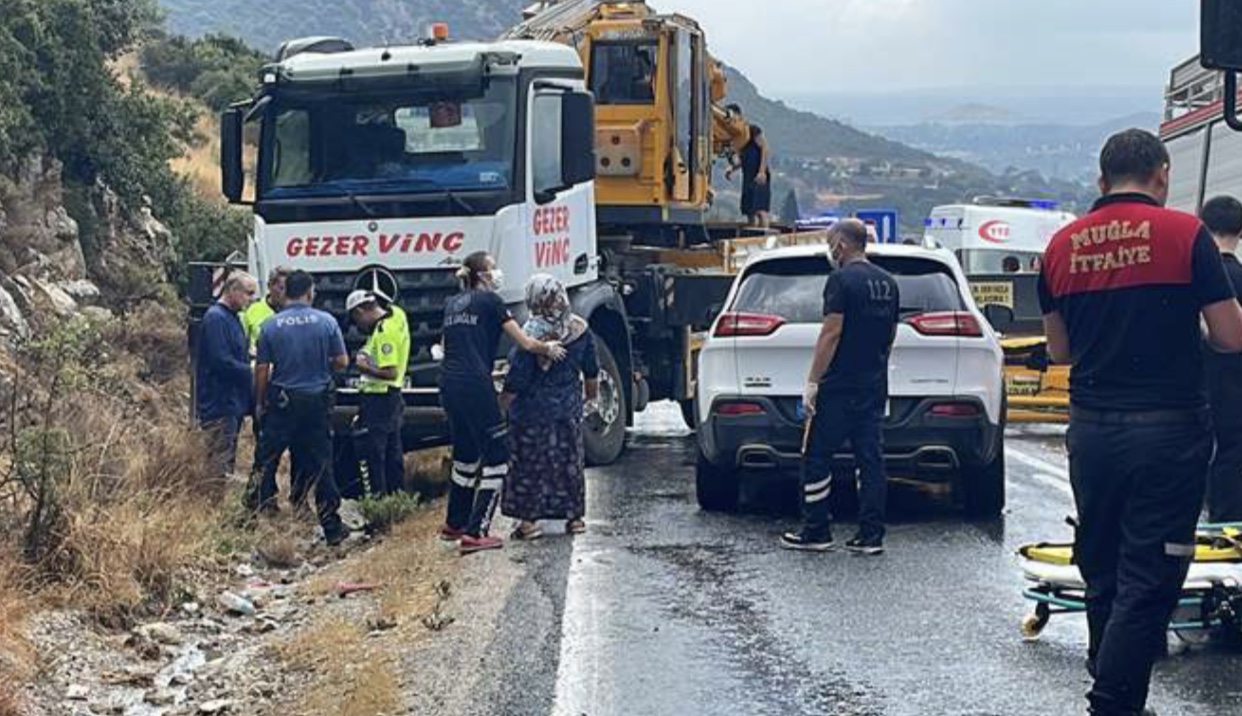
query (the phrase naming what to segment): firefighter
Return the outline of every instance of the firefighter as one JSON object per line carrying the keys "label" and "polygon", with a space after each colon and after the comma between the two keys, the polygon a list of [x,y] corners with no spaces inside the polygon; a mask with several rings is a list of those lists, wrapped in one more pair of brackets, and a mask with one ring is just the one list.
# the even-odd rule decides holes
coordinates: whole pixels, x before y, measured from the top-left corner
{"label": "firefighter", "polygon": [[251,509],[260,509],[276,497],[266,490],[261,475],[288,449],[294,461],[304,466],[313,483],[318,517],[328,545],[338,545],[349,535],[338,514],[340,498],[333,476],[330,418],[334,385],[333,372],[344,370],[348,365],[348,356],[339,324],[330,314],[312,308],[315,281],[307,272],[294,271],[287,280],[287,306],[265,324],[258,343],[255,375],[256,413],[262,426],[259,444],[260,474],[252,474],[246,502]]}
{"label": "firefighter", "polygon": [[874,556],[884,551],[887,480],[883,466],[881,425],[888,394],[888,362],[898,323],[900,300],[897,283],[888,273],[868,261],[865,252],[868,239],[867,228],[861,221],[850,219],[835,224],[828,239],[838,268],[830,273],[824,292],[824,319],[809,373],[803,404],[810,419],[803,469],[804,528],[784,534],[781,543],[787,549],[822,552],[834,549],[828,502],[834,477],[833,456],[848,438],[852,445],[859,479],[859,528],[856,536],[845,544],[848,551]]}
{"label": "firefighter", "polygon": [[[1205,364],[1216,446],[1208,481],[1207,506],[1210,521],[1216,523],[1242,522],[1242,356],[1218,353],[1206,345]],[[1207,202],[1201,212],[1201,218],[1215,239],[1223,258],[1226,271],[1236,292],[1242,292],[1242,266],[1236,254],[1242,234],[1242,203],[1230,196],[1219,196]]]}
{"label": "firefighter", "polygon": [[352,320],[361,331],[370,334],[367,342],[355,359],[361,375],[359,421],[365,431],[364,452],[369,482],[368,491],[373,497],[396,494],[404,488],[404,475],[401,433],[404,404],[402,394],[410,353],[410,336],[408,322],[401,308],[394,303],[385,311],[375,293],[359,290],[348,296],[346,306]]}
{"label": "firefighter", "polygon": [[565,349],[555,342],[544,343],[527,336],[507,310],[505,303],[498,294],[504,276],[487,252],[477,252],[467,257],[457,274],[462,290],[446,302],[440,385],[442,403],[449,420],[454,464],[446,520],[439,536],[446,541],[458,541],[461,554],[501,548],[503,541],[489,535],[490,525],[509,465],[506,423],[500,409],[492,371],[502,335],[507,335],[520,349],[559,360],[565,357]]}
{"label": "firefighter", "polygon": [[1067,438],[1071,479],[1078,514],[1074,556],[1085,581],[1089,634],[1088,670],[1095,681],[1087,697],[1091,714],[1144,714],[1153,663],[1166,649],[1166,633],[1194,552],[1196,526],[1203,500],[1212,441],[1201,351],[1200,316],[1205,320],[1209,339],[1218,350],[1242,352],[1242,313],[1211,235],[1195,217],[1163,208],[1168,198],[1170,157],[1158,137],[1134,128],[1109,138],[1100,156],[1102,197],[1087,215],[1059,231],[1049,243],[1038,285],[1050,355],[1055,362],[1072,365],[1070,425]]}

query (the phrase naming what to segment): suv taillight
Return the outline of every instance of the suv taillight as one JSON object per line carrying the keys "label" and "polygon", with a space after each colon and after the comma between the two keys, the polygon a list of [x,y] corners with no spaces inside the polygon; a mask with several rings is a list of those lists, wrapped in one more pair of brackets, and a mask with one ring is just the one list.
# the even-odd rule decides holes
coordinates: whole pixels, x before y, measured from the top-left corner
{"label": "suv taillight", "polygon": [[773,333],[786,322],[782,317],[770,315],[740,312],[732,312],[721,315],[714,334],[715,337],[756,336],[767,336]]}
{"label": "suv taillight", "polygon": [[920,334],[930,336],[948,336],[979,337],[983,335],[982,329],[977,319],[970,313],[963,311],[945,311],[943,312],[931,312],[918,314],[905,319],[906,323],[915,329]]}

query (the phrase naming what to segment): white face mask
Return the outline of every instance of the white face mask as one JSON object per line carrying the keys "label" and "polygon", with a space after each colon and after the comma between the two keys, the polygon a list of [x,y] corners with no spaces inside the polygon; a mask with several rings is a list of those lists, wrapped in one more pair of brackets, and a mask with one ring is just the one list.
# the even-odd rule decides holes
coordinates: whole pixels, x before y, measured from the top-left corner
{"label": "white face mask", "polygon": [[494,269],[489,272],[490,279],[489,282],[493,291],[498,291],[502,290],[504,283],[504,272],[499,269]]}

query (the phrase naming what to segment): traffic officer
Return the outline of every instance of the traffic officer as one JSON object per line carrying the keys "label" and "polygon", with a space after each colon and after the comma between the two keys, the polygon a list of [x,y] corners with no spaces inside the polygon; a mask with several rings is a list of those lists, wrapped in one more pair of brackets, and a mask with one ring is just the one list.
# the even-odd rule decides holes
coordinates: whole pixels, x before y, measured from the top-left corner
{"label": "traffic officer", "polygon": [[847,550],[868,555],[880,554],[884,548],[887,481],[883,466],[881,425],[888,394],[888,364],[899,316],[900,299],[897,283],[888,273],[868,261],[865,251],[869,236],[865,223],[851,218],[835,225],[828,238],[837,268],[829,274],[824,293],[824,318],[807,381],[803,404],[810,419],[803,469],[804,526],[800,532],[789,532],[782,536],[782,546],[790,549],[822,552],[833,549],[828,500],[833,482],[833,456],[848,438],[853,447],[859,482],[859,529],[855,537],[846,543]]}
{"label": "traffic officer", "polygon": [[[261,422],[259,449],[261,471],[269,469],[288,448],[294,461],[303,465],[313,481],[318,517],[329,545],[339,545],[348,534],[338,515],[340,497],[333,477],[330,419],[334,384],[332,372],[344,370],[348,365],[348,356],[339,324],[330,314],[312,308],[314,295],[313,278],[305,272],[295,271],[287,279],[287,303],[285,309],[265,323],[258,342],[255,374],[256,412]],[[275,494],[267,491],[260,474],[252,474],[246,506],[257,510],[275,499]]]}
{"label": "traffic officer", "polygon": [[1164,652],[1168,626],[1194,553],[1195,531],[1203,500],[1212,441],[1201,351],[1200,315],[1205,321],[1209,339],[1219,351],[1242,352],[1242,313],[1212,237],[1195,216],[1164,209],[1169,187],[1169,155],[1157,136],[1135,128],[1112,136],[1102,150],[1100,188],[1104,195],[1087,215],[1057,232],[1046,251],[1039,286],[1049,353],[1054,362],[1072,365],[1070,422],[1067,440],[1077,515],[1075,559],[1085,581],[1090,642],[1088,668],[1095,681],[1088,695],[1091,714],[1144,714],[1153,663]]}
{"label": "traffic officer", "polygon": [[402,309],[393,302],[386,311],[376,294],[359,289],[347,297],[347,309],[354,324],[369,337],[363,349],[357,354],[356,363],[361,375],[359,420],[365,432],[364,456],[367,466],[368,492],[375,496],[395,494],[404,488],[404,473],[401,434],[404,405],[402,394],[410,353],[410,336],[408,322]]}
{"label": "traffic officer", "polygon": [[[1242,522],[1242,355],[1216,353],[1208,346],[1205,352],[1205,364],[1216,446],[1208,481],[1207,506],[1210,521],[1216,523]],[[1227,274],[1236,292],[1242,292],[1242,266],[1236,254],[1242,234],[1242,203],[1230,196],[1219,196],[1208,201],[1201,211],[1201,218],[1213,236],[1221,252]]]}

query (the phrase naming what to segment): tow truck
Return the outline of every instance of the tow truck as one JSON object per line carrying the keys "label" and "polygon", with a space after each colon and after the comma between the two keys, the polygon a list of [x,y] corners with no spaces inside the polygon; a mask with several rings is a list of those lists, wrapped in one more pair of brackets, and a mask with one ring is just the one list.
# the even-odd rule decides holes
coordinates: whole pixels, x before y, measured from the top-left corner
{"label": "tow truck", "polygon": [[[739,225],[708,225],[712,155],[735,150],[745,123],[736,110],[721,108],[723,81],[697,24],[682,16],[660,16],[639,3],[577,0],[536,6],[524,24],[496,42],[451,42],[443,24],[418,43],[361,49],[338,37],[289,41],[263,71],[257,96],[226,111],[221,118],[222,189],[229,202],[252,206],[255,221],[245,265],[258,278],[279,265],[310,271],[316,279],[317,306],[339,317],[352,352],[364,342],[343,309],[346,296],[357,287],[373,290],[399,303],[410,317],[412,348],[405,395],[405,449],[444,445],[448,434],[436,387],[439,367],[430,350],[440,339],[444,300],[457,290],[453,271],[470,252],[488,250],[509,278],[501,294],[520,317],[523,283],[534,273],[552,273],[569,287],[575,312],[588,319],[601,353],[601,417],[585,430],[587,461],[604,465],[619,458],[632,417],[654,400],[676,400],[692,423],[696,353],[747,253],[766,246],[825,241],[824,232],[755,236]],[[335,430],[340,469],[350,469],[350,424],[357,407],[356,375],[346,375],[336,390]],[[203,311],[229,267],[201,263],[191,268],[191,311]],[[257,144],[253,199],[247,197],[243,157]]]}

